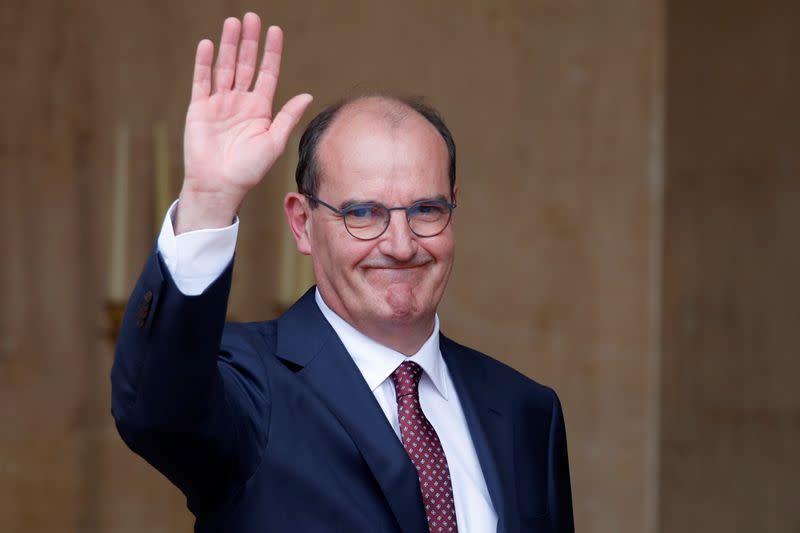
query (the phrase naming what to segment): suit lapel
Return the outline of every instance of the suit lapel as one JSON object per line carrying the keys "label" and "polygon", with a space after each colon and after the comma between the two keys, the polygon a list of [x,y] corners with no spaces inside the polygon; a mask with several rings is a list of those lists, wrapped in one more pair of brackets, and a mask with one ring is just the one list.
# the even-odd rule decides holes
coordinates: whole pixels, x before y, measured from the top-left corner
{"label": "suit lapel", "polygon": [[329,408],[354,441],[382,490],[402,530],[409,533],[427,530],[427,524],[419,488],[417,474],[403,447],[354,362],[333,330],[325,319],[314,300],[313,288],[279,319],[276,351],[279,357],[302,368],[297,373]]}
{"label": "suit lapel", "polygon": [[510,413],[499,397],[502,385],[492,383],[483,361],[446,337],[440,334],[440,348],[451,375],[463,409],[492,502],[498,517],[498,532],[509,533],[517,530],[516,524],[513,518],[516,514],[516,491],[514,473],[513,426]]}

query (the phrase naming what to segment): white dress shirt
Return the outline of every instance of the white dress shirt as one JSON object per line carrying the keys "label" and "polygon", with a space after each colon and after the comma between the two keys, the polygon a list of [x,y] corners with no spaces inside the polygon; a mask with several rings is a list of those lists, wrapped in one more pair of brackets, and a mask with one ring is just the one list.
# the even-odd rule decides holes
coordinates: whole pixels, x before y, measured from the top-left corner
{"label": "white dress shirt", "polygon": [[[394,385],[390,375],[405,359],[411,359],[422,367],[424,372],[419,384],[419,394],[421,407],[438,435],[446,456],[451,476],[459,533],[487,533],[496,531],[497,519],[460,402],[439,347],[439,319],[436,315],[433,332],[417,353],[408,357],[369,338],[358,331],[329,308],[317,290],[315,296],[316,303],[350,354],[398,437],[401,438]],[[225,228],[194,231],[175,236],[172,223],[176,202],[169,209],[158,238],[159,251],[178,289],[185,295],[199,295],[222,273],[233,257],[239,222],[237,218],[232,225]]]}

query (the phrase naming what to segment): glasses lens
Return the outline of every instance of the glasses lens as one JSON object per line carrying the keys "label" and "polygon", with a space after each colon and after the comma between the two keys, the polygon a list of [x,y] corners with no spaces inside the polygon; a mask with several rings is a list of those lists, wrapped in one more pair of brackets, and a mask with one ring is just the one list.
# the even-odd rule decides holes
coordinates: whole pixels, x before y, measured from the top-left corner
{"label": "glasses lens", "polygon": [[389,217],[389,212],[382,206],[378,204],[356,204],[343,209],[344,221],[347,228],[353,236],[362,239],[370,239],[376,237],[383,232]]}
{"label": "glasses lens", "polygon": [[436,235],[444,230],[450,219],[451,211],[446,202],[440,201],[423,201],[415,204],[408,208],[407,213],[409,224],[412,230],[419,236],[423,237]]}

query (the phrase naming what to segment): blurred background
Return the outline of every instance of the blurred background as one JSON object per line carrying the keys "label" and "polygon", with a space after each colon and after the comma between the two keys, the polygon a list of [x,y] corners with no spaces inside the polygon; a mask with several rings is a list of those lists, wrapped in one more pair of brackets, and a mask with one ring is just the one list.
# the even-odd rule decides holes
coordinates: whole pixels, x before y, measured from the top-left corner
{"label": "blurred background", "polygon": [[[181,140],[196,42],[205,36],[218,41],[223,19],[252,9],[287,33],[278,102],[304,90],[316,95],[309,117],[340,96],[372,89],[424,96],[443,112],[459,146],[458,260],[440,313],[444,333],[504,361],[557,390],[565,407],[577,530],[596,533],[800,532],[800,250],[797,231],[800,226],[800,3],[788,0],[454,0],[358,1],[39,1],[5,0],[2,4],[2,123],[0,131],[2,290],[0,313],[0,532],[188,532],[193,524],[181,493],[122,444],[111,419],[109,371],[114,353],[106,305],[130,290],[157,234],[165,194],[176,195],[182,176]],[[299,272],[282,243],[288,230],[279,208],[296,157],[287,153],[243,206],[230,316],[241,321],[272,318],[286,296],[286,260]]]}

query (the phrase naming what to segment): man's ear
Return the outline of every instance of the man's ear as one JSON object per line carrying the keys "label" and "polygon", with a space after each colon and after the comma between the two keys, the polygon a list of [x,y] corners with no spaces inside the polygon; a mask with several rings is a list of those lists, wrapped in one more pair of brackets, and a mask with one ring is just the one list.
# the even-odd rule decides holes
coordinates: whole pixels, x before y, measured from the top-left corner
{"label": "man's ear", "polygon": [[283,205],[287,220],[295,240],[298,252],[305,255],[311,255],[311,244],[309,232],[310,213],[308,204],[304,196],[298,193],[291,192],[286,195]]}

